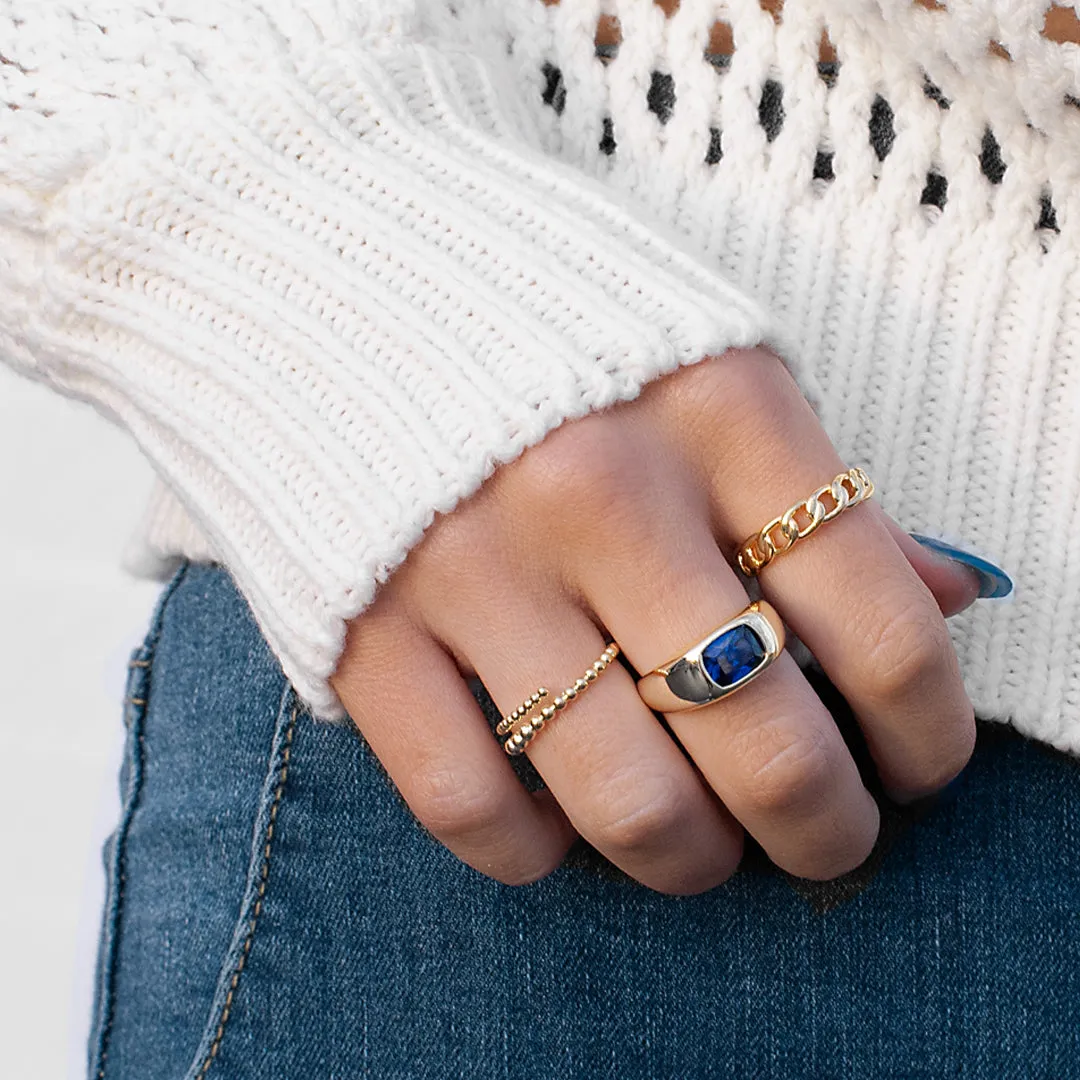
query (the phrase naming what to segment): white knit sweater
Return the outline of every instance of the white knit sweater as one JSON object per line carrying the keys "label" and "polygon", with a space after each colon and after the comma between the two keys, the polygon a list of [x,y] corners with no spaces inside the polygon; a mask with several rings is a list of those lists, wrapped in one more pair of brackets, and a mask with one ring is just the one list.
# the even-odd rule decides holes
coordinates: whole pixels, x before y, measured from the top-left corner
{"label": "white knit sweater", "polygon": [[950,0],[948,11],[880,0],[707,0],[258,0],[0,0],[0,356],[27,372],[94,404],[130,429],[162,477],[146,533],[156,557],[215,557],[231,569],[288,675],[321,715],[341,713],[329,684],[345,631],[433,520],[562,421],[635,395],[648,380],[731,346],[770,342],[785,356],[844,458],[873,476],[886,509],[906,527],[964,544],[1003,564],[1017,581],[1011,601],[978,604],[950,622],[976,711],[1080,754],[1080,49],[1043,36],[1044,8],[1011,0]]}

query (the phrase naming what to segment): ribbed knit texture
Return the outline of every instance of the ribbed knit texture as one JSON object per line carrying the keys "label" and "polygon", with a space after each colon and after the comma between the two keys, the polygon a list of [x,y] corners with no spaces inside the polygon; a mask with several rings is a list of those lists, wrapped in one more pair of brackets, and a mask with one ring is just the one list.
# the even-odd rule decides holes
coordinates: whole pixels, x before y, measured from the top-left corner
{"label": "ribbed knit texture", "polygon": [[538,149],[537,133],[503,57],[488,62],[451,42],[439,48],[402,37],[400,24],[375,35],[328,3],[63,3],[10,3],[0,30],[4,110],[0,110],[0,345],[13,360],[70,393],[89,398],[130,428],[176,496],[162,501],[150,531],[160,546],[220,557],[235,575],[287,673],[319,713],[336,716],[341,708],[327,682],[343,646],[345,621],[361,612],[439,511],[449,511],[488,475],[565,420],[634,396],[648,380],[685,363],[769,336],[766,315],[657,221]]}
{"label": "ribbed knit texture", "polygon": [[733,344],[778,343],[845,459],[871,473],[886,508],[905,526],[970,546],[1007,567],[1018,586],[1009,602],[980,603],[950,622],[976,710],[1080,754],[1080,143],[1080,50],[1048,40],[1036,5],[984,0],[939,9],[865,0],[738,0],[655,4],[640,0],[262,0],[214,2],[4,0],[1,9],[0,140],[0,349],[17,364],[115,415],[132,430],[164,478],[147,535],[159,555],[213,553],[232,569],[290,677],[324,715],[340,709],[327,685],[347,619],[361,611],[438,512],[451,509],[492,471],[566,419],[636,394],[647,380]]}

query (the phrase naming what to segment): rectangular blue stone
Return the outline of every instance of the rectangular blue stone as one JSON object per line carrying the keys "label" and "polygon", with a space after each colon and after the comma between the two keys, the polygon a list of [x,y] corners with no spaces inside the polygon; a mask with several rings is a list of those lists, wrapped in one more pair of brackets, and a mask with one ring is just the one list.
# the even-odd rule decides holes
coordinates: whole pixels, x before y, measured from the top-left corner
{"label": "rectangular blue stone", "polygon": [[764,662],[766,655],[764,643],[753,629],[746,625],[739,625],[714,638],[702,651],[702,664],[709,677],[717,684],[723,687],[729,687],[749,676]]}

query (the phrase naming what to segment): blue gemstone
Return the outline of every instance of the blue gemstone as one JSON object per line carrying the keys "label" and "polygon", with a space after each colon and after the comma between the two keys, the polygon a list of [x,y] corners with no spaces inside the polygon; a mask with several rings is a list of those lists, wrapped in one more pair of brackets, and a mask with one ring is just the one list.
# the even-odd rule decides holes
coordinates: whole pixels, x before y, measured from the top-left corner
{"label": "blue gemstone", "polygon": [[763,643],[755,631],[746,625],[740,625],[720,635],[707,645],[702,653],[703,666],[709,677],[720,686],[727,687],[742,680],[759,667],[765,658],[766,651]]}

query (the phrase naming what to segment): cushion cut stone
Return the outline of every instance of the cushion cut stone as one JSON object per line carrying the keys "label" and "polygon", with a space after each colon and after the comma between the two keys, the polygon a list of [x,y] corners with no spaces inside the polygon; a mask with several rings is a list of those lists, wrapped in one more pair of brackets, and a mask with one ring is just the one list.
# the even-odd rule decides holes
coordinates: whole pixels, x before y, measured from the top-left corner
{"label": "cushion cut stone", "polygon": [[759,667],[765,658],[766,651],[763,643],[755,631],[746,625],[740,625],[720,635],[706,646],[702,653],[703,666],[711,679],[720,686],[727,687],[743,679]]}

